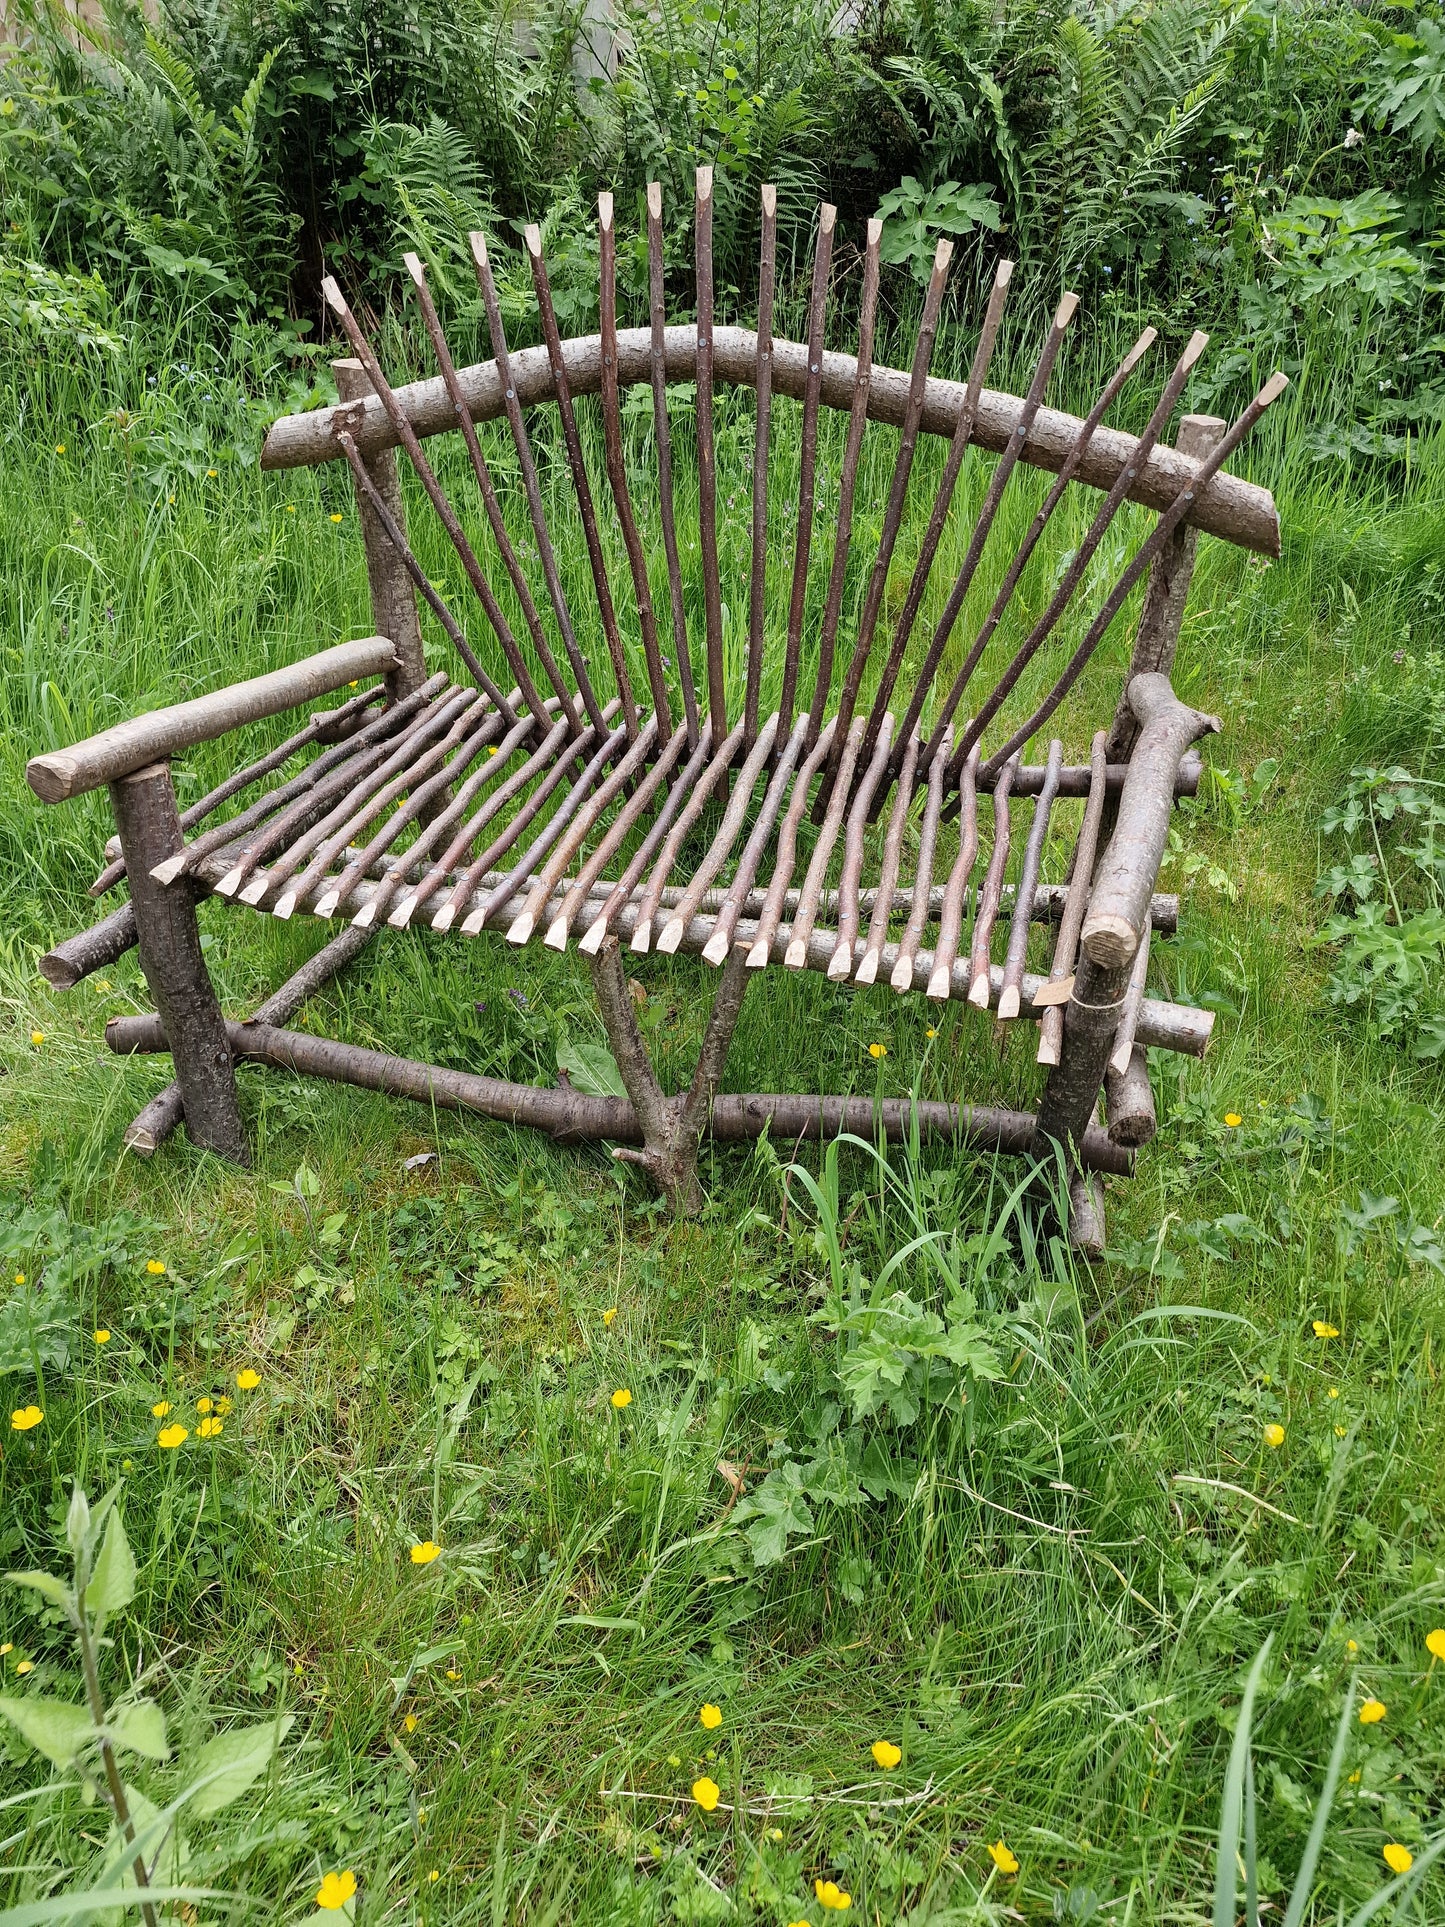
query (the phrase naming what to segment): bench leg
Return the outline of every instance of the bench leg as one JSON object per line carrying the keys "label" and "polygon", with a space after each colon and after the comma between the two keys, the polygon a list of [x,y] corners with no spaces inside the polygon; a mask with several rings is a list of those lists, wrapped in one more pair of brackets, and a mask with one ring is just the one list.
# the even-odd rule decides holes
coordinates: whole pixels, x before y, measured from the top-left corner
{"label": "bench leg", "polygon": [[735,945],[728,953],[692,1082],[687,1092],[668,1098],[659,1085],[639,1027],[617,938],[608,936],[592,961],[594,986],[607,1035],[628,1095],[643,1130],[643,1148],[615,1147],[614,1157],[639,1164],[649,1173],[675,1216],[696,1216],[703,1202],[697,1167],[698,1153],[747,987],[746,946]]}
{"label": "bench leg", "polygon": [[110,785],[111,801],[127,869],[142,967],[171,1046],[188,1135],[193,1142],[244,1166],[250,1162],[224,1020],[202,956],[193,891],[183,879],[166,888],[151,878],[151,868],[182,849],[182,837],[168,763],[155,763]]}

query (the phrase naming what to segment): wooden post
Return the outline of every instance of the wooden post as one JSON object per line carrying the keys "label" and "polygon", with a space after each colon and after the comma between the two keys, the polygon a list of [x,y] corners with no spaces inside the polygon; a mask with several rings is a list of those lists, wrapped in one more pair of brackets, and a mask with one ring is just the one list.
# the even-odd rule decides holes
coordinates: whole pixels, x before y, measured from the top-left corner
{"label": "wooden post", "polygon": [[[1139,726],[1129,702],[1128,687],[1138,674],[1171,672],[1195,562],[1199,530],[1181,522],[1153,562],[1147,580],[1145,598],[1129,670],[1106,745],[1106,760],[1111,763],[1127,762],[1139,735]],[[1181,419],[1177,451],[1200,462],[1212,452],[1226,431],[1227,424],[1219,418],[1190,415]]]}
{"label": "wooden post", "polygon": [[196,916],[196,889],[186,878],[164,887],[150,875],[153,867],[181,851],[183,841],[168,762],[147,766],[110,784],[110,797],[128,871],[142,967],[170,1041],[188,1134],[194,1143],[244,1165],[250,1162],[238,1101],[232,1057],[222,1014],[204,962]]}
{"label": "wooden post", "polygon": [[[373,509],[358,491],[357,506],[365,549],[373,615],[378,633],[394,643],[398,667],[385,678],[392,701],[408,695],[425,681],[427,674],[414,589],[401,556],[391,543]],[[406,524],[395,451],[389,448],[364,458],[364,465],[380,499],[404,535]],[[331,363],[342,403],[366,399],[374,391],[361,361],[347,357]]]}

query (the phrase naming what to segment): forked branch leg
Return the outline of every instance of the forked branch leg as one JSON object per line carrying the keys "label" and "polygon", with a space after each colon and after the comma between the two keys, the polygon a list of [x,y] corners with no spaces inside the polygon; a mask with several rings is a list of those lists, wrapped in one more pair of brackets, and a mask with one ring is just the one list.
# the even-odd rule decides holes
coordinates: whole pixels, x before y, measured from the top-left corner
{"label": "forked branch leg", "polygon": [[702,1207],[702,1194],[697,1169],[698,1154],[748,983],[745,946],[730,950],[708,1022],[694,1076],[688,1090],[670,1098],[661,1090],[640,1030],[617,939],[609,936],[591,963],[599,1007],[614,1057],[643,1133],[643,1148],[617,1147],[613,1156],[639,1164],[649,1173],[675,1216],[694,1216]]}

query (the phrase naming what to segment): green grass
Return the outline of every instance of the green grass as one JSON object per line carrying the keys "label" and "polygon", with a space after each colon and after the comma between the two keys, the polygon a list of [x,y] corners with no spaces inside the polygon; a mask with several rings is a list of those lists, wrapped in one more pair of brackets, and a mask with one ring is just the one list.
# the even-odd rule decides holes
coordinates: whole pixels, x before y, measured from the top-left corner
{"label": "green grass", "polygon": [[[921,1232],[935,1233],[887,1282],[939,1303],[942,1259],[972,1292],[1004,1370],[903,1425],[870,1418],[855,1433],[871,1489],[813,1509],[784,1559],[758,1567],[718,1466],[810,1461],[850,1431],[824,1312],[829,1256],[784,1145],[706,1156],[703,1219],[674,1227],[602,1153],[264,1071],[241,1073],[256,1169],[241,1175],[176,1142],[148,1166],[121,1157],[120,1130],[167,1074],[164,1062],[108,1057],[104,1018],[148,1003],[134,957],[63,999],[43,985],[34,959],[90,913],[84,890],[109,827],[102,798],[45,811],[23,786],[23,758],[142,707],[284,661],[370,625],[359,545],[341,474],[260,476],[229,390],[209,416],[171,365],[147,401],[142,371],[7,400],[0,452],[0,757],[2,1254],[58,1321],[4,1391],[46,1410],[42,1426],[2,1441],[0,1551],[7,1567],[57,1566],[71,1478],[97,1493],[119,1476],[141,1587],[107,1660],[113,1682],[146,1668],[180,1734],[285,1706],[299,1716],[285,1768],[227,1833],[194,1832],[193,1878],[252,1898],[252,1917],[298,1917],[328,1868],[355,1868],[365,1920],[823,1920],[812,1882],[835,1879],[862,1920],[1206,1921],[1233,1713],[1254,1655],[1275,1634],[1253,1721],[1264,1886],[1288,1893],[1351,1671],[1389,1713],[1353,1734],[1310,1919],[1325,1922],[1385,1884],[1384,1843],[1419,1846],[1437,1826],[1445,1756],[1445,1680],[1423,1641],[1445,1618],[1441,1278],[1401,1257],[1386,1220],[1347,1258],[1341,1211],[1388,1194],[1426,1228],[1445,1214],[1441,1082],[1328,1005],[1316,931],[1317,818],[1354,762],[1431,756],[1430,624],[1445,497],[1438,445],[1387,486],[1286,460],[1280,430],[1252,458],[1280,499],[1286,554],[1272,568],[1205,542],[1180,660],[1180,691],[1227,719],[1208,754],[1235,772],[1282,759],[1263,804],[1223,784],[1184,824],[1187,844],[1236,880],[1237,902],[1193,872],[1180,940],[1156,947],[1156,981],[1221,1009],[1210,1058],[1156,1062],[1161,1131],[1132,1182],[1108,1187],[1112,1259],[1089,1273],[1011,1200],[1018,1168],[937,1148],[881,1171],[861,1146],[839,1158],[839,1255],[867,1281]],[[601,1036],[578,959],[386,932],[304,1024],[506,1077],[552,1079],[559,1040]],[[1031,1053],[950,1006],[930,1041],[931,1006],[772,974],[743,1009],[730,1086],[1032,1096]],[[60,1791],[7,1812],[8,1901],[41,1896],[90,1863],[97,1816]],[[317,943],[316,927],[206,911],[202,920],[226,1006],[247,1009]],[[694,962],[636,963],[665,1067],[679,1075],[699,1036],[707,989]],[[7,1692],[66,1678],[66,1637],[29,1594],[0,1595]],[[1111,704],[1122,637],[1066,714],[1070,744]],[[131,473],[100,418],[124,394],[148,423]],[[194,1431],[180,1452],[158,1452],[150,1406],[166,1398]],[[189,1408],[230,1387],[222,1438],[203,1446]],[[4,1736],[3,1795],[37,1784],[35,1761]],[[187,766],[184,799],[225,763],[220,747]],[[724,1790],[710,1819],[688,1795],[703,1770]],[[778,493],[793,451],[791,406],[780,405]],[[310,1217],[290,1182],[304,1162],[320,1182]],[[868,1758],[878,1737],[904,1748],[891,1776]],[[215,440],[183,445],[189,413],[214,422]],[[985,1845],[1006,1841],[1018,1876],[994,1872]],[[443,1557],[417,1568],[408,1547],[432,1537]],[[1049,568],[1079,528],[1050,535]],[[1438,1873],[1418,1917],[1439,1917]]]}

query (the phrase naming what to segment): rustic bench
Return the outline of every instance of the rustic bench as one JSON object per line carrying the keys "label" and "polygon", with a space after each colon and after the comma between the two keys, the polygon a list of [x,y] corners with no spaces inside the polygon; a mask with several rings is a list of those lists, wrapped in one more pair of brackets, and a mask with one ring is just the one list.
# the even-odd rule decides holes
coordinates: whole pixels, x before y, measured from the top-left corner
{"label": "rustic bench", "polygon": [[[939,242],[909,370],[874,365],[881,223],[867,227],[856,353],[825,352],[836,210],[820,210],[804,343],[774,338],[776,195],[763,189],[757,330],[714,325],[711,170],[699,170],[695,206],[696,320],[666,323],[661,191],[646,197],[651,326],[618,329],[613,197],[600,197],[600,334],[562,340],[537,229],[525,233],[543,344],[511,354],[484,238],[470,238],[494,359],[455,367],[419,260],[406,260],[440,376],[393,389],[335,281],[323,290],[354,352],[336,365],[339,405],[275,422],[261,458],[268,470],[345,460],[354,480],[377,634],[32,759],[29,782],[51,804],[108,784],[118,833],[95,891],[128,882],[129,903],[43,960],[52,982],[71,985],[136,942],[157,1013],[109,1025],[114,1050],[170,1050],[177,1079],[127,1131],[132,1148],[153,1151],[183,1115],[192,1140],[238,1161],[247,1157],[233,1064],[242,1057],[612,1144],[645,1168],[676,1210],[696,1208],[700,1137],[930,1131],[1010,1154],[1062,1153],[1077,1244],[1102,1242],[1101,1171],[1123,1172],[1155,1129],[1146,1047],[1203,1054],[1213,1015],[1147,994],[1151,932],[1173,930],[1178,904],[1155,890],[1174,802],[1200,780],[1194,741],[1220,725],[1176,698],[1169,678],[1200,530],[1270,556],[1279,550],[1273,499],[1223,466],[1285,383],[1276,374],[1234,423],[1184,416],[1174,448],[1162,440],[1206,339],[1188,341],[1137,437],[1103,421],[1156,339],[1147,328],[1079,420],[1043,401],[1078,301],[1062,297],[1022,398],[985,386],[1013,271],[999,263],[965,383],[930,373],[952,247]],[[400,1059],[285,1028],[287,1018],[382,925],[578,948],[589,958],[602,1019],[627,1097],[524,1086]],[[744,989],[768,965],[969,1004],[1004,1026],[1033,1020],[1045,1077],[1037,1115],[966,1103],[719,1092]],[[195,906],[208,895],[284,919],[302,911],[345,927],[247,1023],[225,1022],[203,963]],[[691,1087],[665,1096],[645,1048],[623,963],[623,950],[696,953],[722,973]],[[346,697],[178,815],[169,762],[187,748],[331,693]],[[719,566],[719,383],[753,390],[747,580],[727,586]],[[1069,761],[1050,724],[1139,583],[1143,606],[1113,718]],[[412,549],[394,449],[402,447],[483,617],[472,633]],[[801,404],[796,505],[781,516],[769,495],[773,408],[780,395]],[[1054,476],[1011,554],[990,552],[1012,478],[1036,468]],[[1069,489],[1096,491],[1087,531],[1063,561],[1035,551]],[[458,432],[482,514],[453,504],[422,444]],[[905,521],[921,435],[947,444],[921,536]],[[858,499],[869,423],[896,430],[886,499]],[[950,522],[969,450],[987,455],[966,544]],[[579,523],[591,581],[566,583],[554,535],[563,514]],[[820,512],[821,411],[846,413],[846,436]],[[428,672],[417,599],[449,638],[456,661]],[[769,541],[788,523],[787,598],[769,592]],[[600,397],[602,477],[589,464],[581,396]],[[497,422],[508,477],[496,482],[477,429]],[[1053,924],[1052,955],[1028,969],[1031,932]],[[1091,583],[1091,563],[1112,530],[1113,579]],[[958,561],[945,596],[930,583],[940,549]],[[697,468],[674,471],[674,423]]]}

